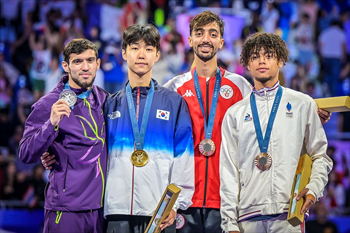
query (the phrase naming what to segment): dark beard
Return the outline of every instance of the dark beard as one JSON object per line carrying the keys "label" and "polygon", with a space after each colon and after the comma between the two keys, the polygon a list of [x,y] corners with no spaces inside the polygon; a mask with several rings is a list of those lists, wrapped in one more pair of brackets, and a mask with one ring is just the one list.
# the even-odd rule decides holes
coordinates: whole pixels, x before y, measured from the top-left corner
{"label": "dark beard", "polygon": [[88,88],[92,87],[92,83],[93,84],[96,77],[96,76],[93,77],[91,81],[92,82],[81,82],[81,80],[79,80],[79,79],[72,76],[70,71],[69,73],[73,81],[81,88]]}
{"label": "dark beard", "polygon": [[215,56],[217,51],[213,51],[209,54],[205,55],[199,53],[199,47],[201,46],[198,46],[195,50],[194,48],[194,53],[196,54],[198,58],[205,62],[209,61],[210,60]]}
{"label": "dark beard", "polygon": [[273,77],[271,76],[269,77],[265,77],[259,78],[255,77],[256,80],[263,84],[273,79]]}

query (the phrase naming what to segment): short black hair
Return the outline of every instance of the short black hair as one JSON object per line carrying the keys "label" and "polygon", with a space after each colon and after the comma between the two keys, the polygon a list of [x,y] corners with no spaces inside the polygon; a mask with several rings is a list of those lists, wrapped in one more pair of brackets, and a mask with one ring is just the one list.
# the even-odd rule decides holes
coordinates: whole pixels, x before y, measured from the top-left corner
{"label": "short black hair", "polygon": [[272,53],[276,55],[278,62],[282,62],[284,66],[289,60],[289,51],[285,42],[281,37],[277,35],[272,33],[267,33],[259,32],[252,35],[245,41],[243,45],[242,50],[240,57],[240,63],[245,67],[247,67],[251,58],[252,54],[258,54],[263,47],[267,53]]}
{"label": "short black hair", "polygon": [[203,11],[203,12],[197,15],[192,19],[190,21],[190,34],[191,36],[192,31],[198,28],[198,27],[202,27],[214,22],[216,22],[220,28],[220,33],[222,38],[224,34],[224,26],[225,24],[223,20],[216,14],[210,11]]}
{"label": "short black hair", "polygon": [[123,34],[122,49],[126,50],[127,46],[138,42],[142,40],[148,45],[150,45],[156,47],[157,51],[157,53],[160,49],[160,36],[159,32],[157,28],[151,24],[141,25],[136,24],[130,26],[125,30]]}
{"label": "short black hair", "polygon": [[71,54],[80,54],[84,52],[89,49],[91,49],[95,52],[96,60],[98,59],[98,51],[95,45],[95,44],[88,40],[83,38],[76,38],[67,43],[64,49],[63,53],[64,61],[68,63],[69,65],[69,59]]}

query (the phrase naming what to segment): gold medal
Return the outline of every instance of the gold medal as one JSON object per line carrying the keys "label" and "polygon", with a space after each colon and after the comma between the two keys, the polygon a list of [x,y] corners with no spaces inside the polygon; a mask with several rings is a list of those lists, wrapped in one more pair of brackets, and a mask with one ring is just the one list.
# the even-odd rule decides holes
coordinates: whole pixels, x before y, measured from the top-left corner
{"label": "gold medal", "polygon": [[255,158],[255,164],[259,170],[260,169],[262,171],[268,170],[271,166],[272,162],[272,158],[270,154],[266,153],[259,153]]}
{"label": "gold medal", "polygon": [[141,167],[146,165],[148,161],[148,154],[143,150],[137,150],[133,152],[131,156],[131,160],[132,164],[133,164],[138,167]]}
{"label": "gold medal", "polygon": [[210,156],[214,154],[216,148],[214,142],[210,139],[205,139],[201,141],[199,145],[199,149],[200,153],[204,155],[205,156]]}

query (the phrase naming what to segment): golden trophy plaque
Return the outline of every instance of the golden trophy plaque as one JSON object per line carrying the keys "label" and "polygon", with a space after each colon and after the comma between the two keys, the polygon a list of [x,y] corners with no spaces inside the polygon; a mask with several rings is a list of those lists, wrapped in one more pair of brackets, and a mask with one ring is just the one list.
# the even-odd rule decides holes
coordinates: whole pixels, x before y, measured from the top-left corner
{"label": "golden trophy plaque", "polygon": [[166,189],[154,213],[146,229],[145,233],[157,233],[161,232],[159,227],[160,225],[169,214],[173,207],[177,198],[179,196],[181,189],[176,186],[177,185],[171,184],[166,188]]}
{"label": "golden trophy plaque", "polygon": [[288,214],[287,221],[294,227],[300,224],[304,221],[304,213],[301,214],[300,212],[305,202],[305,198],[301,198],[298,202],[296,198],[300,191],[302,191],[306,186],[309,183],[311,174],[312,162],[311,157],[307,154],[305,154],[301,157],[300,157],[299,161],[294,178],[293,186],[292,187],[290,201]]}
{"label": "golden trophy plaque", "polygon": [[342,96],[340,97],[334,97],[324,98],[314,99],[314,100],[318,106],[318,108],[323,109],[329,112],[343,112],[350,111],[350,97],[348,96]]}

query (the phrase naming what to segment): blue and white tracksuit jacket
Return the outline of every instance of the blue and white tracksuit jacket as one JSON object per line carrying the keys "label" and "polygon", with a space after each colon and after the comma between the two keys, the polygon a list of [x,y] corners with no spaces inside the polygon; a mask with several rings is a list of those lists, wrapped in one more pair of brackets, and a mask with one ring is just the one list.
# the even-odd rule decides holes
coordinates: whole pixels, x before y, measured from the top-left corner
{"label": "blue and white tracksuit jacket", "polygon": [[[132,215],[151,216],[155,210],[167,186],[172,183],[178,186],[181,190],[180,194],[175,204],[175,208],[186,209],[192,204],[191,200],[194,192],[194,161],[192,131],[191,121],[188,108],[183,98],[175,92],[160,86],[154,81],[154,94],[148,121],[143,150],[147,152],[149,159],[147,164],[142,167],[135,167],[131,161],[131,155],[134,151],[134,139],[127,101],[126,88],[110,96],[106,101],[104,109],[107,131],[108,159],[104,215]],[[132,91],[135,109],[138,114],[138,124],[140,129],[147,95],[150,87],[134,87]]]}

